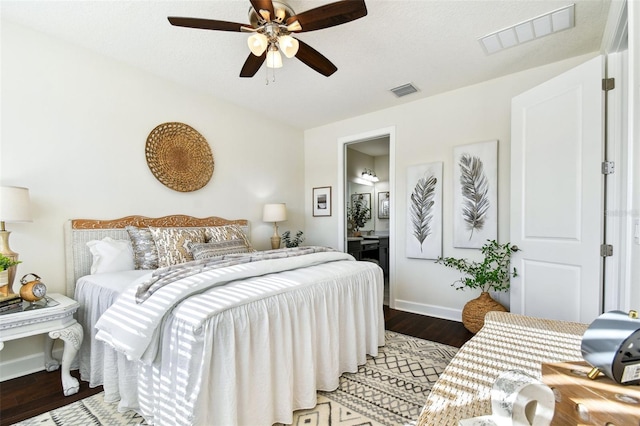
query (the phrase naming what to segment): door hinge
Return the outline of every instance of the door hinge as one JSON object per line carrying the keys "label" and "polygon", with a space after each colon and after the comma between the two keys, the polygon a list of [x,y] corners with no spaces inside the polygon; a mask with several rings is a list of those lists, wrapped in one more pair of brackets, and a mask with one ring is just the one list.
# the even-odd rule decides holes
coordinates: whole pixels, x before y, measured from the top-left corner
{"label": "door hinge", "polygon": [[613,78],[604,78],[606,79],[602,79],[602,90],[605,91],[613,90],[615,87],[615,79]]}
{"label": "door hinge", "polygon": [[606,257],[613,256],[613,246],[609,244],[602,244],[600,248],[600,253],[601,257]]}
{"label": "door hinge", "polygon": [[601,165],[601,173],[606,175],[615,173],[615,163],[612,161],[603,161]]}

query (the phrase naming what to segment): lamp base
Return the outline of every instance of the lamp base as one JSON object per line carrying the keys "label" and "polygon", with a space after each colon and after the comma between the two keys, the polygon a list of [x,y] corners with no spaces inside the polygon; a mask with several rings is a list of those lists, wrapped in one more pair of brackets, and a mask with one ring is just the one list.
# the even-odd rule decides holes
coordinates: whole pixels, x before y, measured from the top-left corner
{"label": "lamp base", "polygon": [[[14,261],[18,261],[18,254],[10,249],[9,244],[9,236],[11,232],[4,230],[0,230],[0,253],[6,257]],[[8,293],[14,293],[12,288],[16,273],[17,265],[14,265],[7,269],[8,275]]]}
{"label": "lamp base", "polygon": [[281,242],[281,237],[277,236],[272,236],[271,239],[271,245],[272,249],[276,249],[280,248]]}

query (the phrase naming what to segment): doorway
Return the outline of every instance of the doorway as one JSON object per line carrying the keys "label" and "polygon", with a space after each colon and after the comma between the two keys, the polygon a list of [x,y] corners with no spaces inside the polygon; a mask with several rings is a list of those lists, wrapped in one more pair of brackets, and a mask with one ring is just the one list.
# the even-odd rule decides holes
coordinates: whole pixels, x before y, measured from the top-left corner
{"label": "doorway", "polygon": [[[393,287],[393,280],[395,268],[395,250],[394,237],[395,221],[393,204],[395,181],[394,162],[395,128],[387,128],[339,139],[339,164],[341,164],[338,190],[339,240],[342,244],[343,251],[352,253],[358,260],[368,260],[378,263],[383,269],[385,280],[384,304],[394,308]],[[348,217],[355,202],[360,202],[369,210],[365,220],[357,226]],[[357,245],[357,252],[353,249]]]}

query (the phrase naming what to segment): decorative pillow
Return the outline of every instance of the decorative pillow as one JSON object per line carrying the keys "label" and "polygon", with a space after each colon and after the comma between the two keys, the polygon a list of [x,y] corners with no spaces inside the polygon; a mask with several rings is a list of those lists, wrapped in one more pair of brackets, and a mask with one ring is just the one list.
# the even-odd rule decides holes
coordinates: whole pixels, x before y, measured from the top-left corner
{"label": "decorative pillow", "polygon": [[251,244],[242,229],[239,225],[231,224],[233,225],[229,225],[210,227],[205,227],[205,242],[216,242],[230,240],[242,240],[248,249],[248,251],[254,251]]}
{"label": "decorative pillow", "polygon": [[158,253],[155,242],[149,228],[138,228],[134,226],[126,226],[125,228],[130,237],[133,250],[133,258],[135,266],[135,269],[141,269],[145,270],[150,269],[157,269],[159,265],[158,262]]}
{"label": "decorative pillow", "polygon": [[93,262],[90,270],[91,274],[122,271],[127,270],[133,270],[135,267],[133,257],[133,251],[130,241],[122,240],[115,240],[109,237],[106,237],[101,240],[92,240],[86,243],[93,257]]}
{"label": "decorative pillow", "polygon": [[189,243],[205,243],[205,233],[203,228],[161,228],[149,227],[157,248],[158,254],[158,265],[160,268],[187,262],[194,259],[188,248]]}
{"label": "decorative pillow", "polygon": [[230,239],[232,240],[219,241],[204,243],[189,243],[188,248],[193,256],[194,260],[198,260],[231,254],[246,253],[253,251],[248,248],[243,240],[239,239]]}

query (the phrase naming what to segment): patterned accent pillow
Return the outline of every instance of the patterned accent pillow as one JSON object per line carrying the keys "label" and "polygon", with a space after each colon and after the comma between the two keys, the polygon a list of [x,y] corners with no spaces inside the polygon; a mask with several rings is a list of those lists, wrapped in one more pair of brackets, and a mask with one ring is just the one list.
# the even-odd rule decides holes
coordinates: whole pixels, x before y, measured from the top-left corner
{"label": "patterned accent pillow", "polygon": [[158,253],[155,242],[149,229],[147,228],[138,228],[134,226],[126,226],[125,228],[130,238],[132,244],[134,263],[135,269],[141,269],[145,270],[158,268]]}
{"label": "patterned accent pillow", "polygon": [[151,233],[155,242],[158,253],[158,267],[164,267],[184,263],[194,259],[188,248],[189,243],[205,243],[205,235],[204,228],[162,228],[148,227]]}
{"label": "patterned accent pillow", "polygon": [[239,239],[229,239],[231,240],[219,241],[214,241],[206,243],[189,243],[188,247],[193,256],[194,260],[208,259],[209,258],[231,254],[246,253],[253,251],[248,248],[243,240]]}
{"label": "patterned accent pillow", "polygon": [[230,240],[242,240],[248,249],[248,251],[254,251],[254,250],[246,235],[240,226],[235,224],[227,225],[211,227],[205,227],[205,242],[216,242]]}

